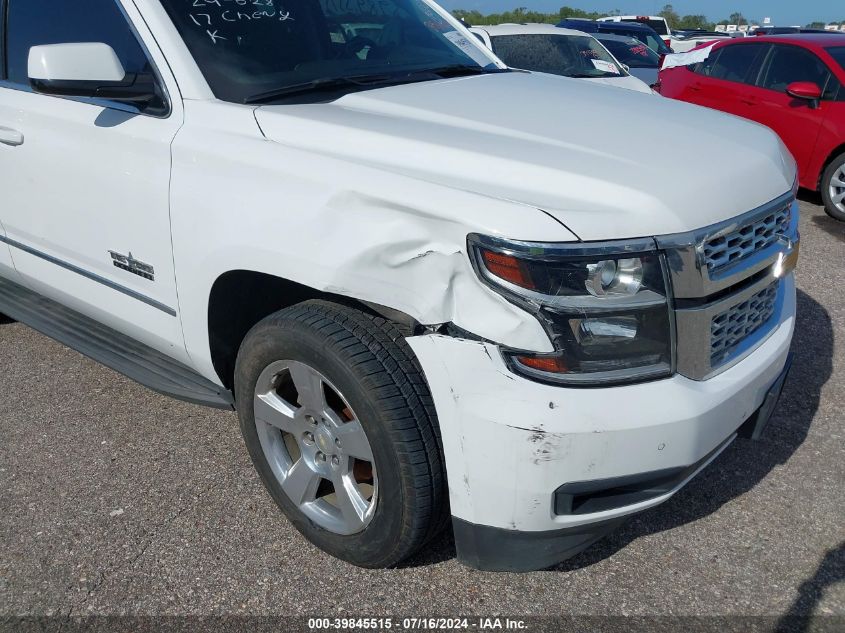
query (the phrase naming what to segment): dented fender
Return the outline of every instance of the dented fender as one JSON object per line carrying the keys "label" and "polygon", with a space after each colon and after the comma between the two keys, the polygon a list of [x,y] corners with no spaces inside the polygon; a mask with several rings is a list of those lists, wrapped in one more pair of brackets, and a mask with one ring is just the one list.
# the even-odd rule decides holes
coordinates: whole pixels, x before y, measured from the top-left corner
{"label": "dented fender", "polygon": [[185,102],[190,115],[173,143],[171,210],[175,265],[183,323],[192,324],[184,330],[187,350],[198,369],[209,379],[218,380],[210,359],[207,324],[208,295],[217,277],[231,270],[248,270],[274,275],[319,290],[395,309],[426,325],[453,324],[480,337],[507,346],[538,352],[552,352],[552,344],[536,317],[507,301],[479,281],[466,252],[466,236],[472,232],[532,241],[573,241],[577,238],[558,221],[534,207],[458,189],[331,156],[320,144],[307,150],[264,138],[250,109],[204,102]]}

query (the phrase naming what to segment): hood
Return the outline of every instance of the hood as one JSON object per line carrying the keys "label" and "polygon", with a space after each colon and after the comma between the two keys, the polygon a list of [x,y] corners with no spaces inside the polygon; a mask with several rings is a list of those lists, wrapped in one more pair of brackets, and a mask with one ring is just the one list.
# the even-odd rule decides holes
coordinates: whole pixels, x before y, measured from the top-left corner
{"label": "hood", "polygon": [[[684,232],[724,220],[753,209],[791,190],[795,175],[795,163],[775,134],[763,126],[701,107],[641,93],[550,75],[513,72],[416,83],[352,93],[330,103],[258,107],[255,115],[264,134],[273,141],[438,184],[526,204],[548,212],[583,240],[625,238]],[[665,139],[678,139],[689,149],[687,161],[670,155],[665,151]],[[515,213],[526,211],[515,205]]]}

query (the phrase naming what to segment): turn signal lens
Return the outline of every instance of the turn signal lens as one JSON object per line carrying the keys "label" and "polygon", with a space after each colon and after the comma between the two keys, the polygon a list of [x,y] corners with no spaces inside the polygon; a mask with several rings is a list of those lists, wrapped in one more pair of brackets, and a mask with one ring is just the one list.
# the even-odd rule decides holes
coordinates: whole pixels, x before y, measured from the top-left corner
{"label": "turn signal lens", "polygon": [[521,287],[528,289],[535,289],[535,285],[531,281],[530,276],[524,265],[515,257],[506,254],[498,253],[486,250],[481,251],[484,263],[488,271],[497,277]]}
{"label": "turn signal lens", "polygon": [[517,356],[516,360],[526,367],[548,373],[565,373],[570,370],[563,357],[557,356],[535,357],[532,356]]}

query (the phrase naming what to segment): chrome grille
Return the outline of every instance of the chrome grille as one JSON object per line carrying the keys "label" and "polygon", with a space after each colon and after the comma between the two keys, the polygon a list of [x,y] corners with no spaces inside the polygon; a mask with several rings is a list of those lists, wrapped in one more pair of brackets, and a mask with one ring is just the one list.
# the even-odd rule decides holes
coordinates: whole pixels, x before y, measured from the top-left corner
{"label": "chrome grille", "polygon": [[748,337],[764,325],[774,314],[779,282],[775,282],[750,297],[746,300],[713,317],[711,323],[711,367],[715,368],[727,360]]}
{"label": "chrome grille", "polygon": [[707,268],[711,273],[743,259],[773,244],[779,236],[787,233],[790,225],[790,207],[788,205],[748,223],[726,234],[715,236],[705,241],[703,245],[703,251]]}

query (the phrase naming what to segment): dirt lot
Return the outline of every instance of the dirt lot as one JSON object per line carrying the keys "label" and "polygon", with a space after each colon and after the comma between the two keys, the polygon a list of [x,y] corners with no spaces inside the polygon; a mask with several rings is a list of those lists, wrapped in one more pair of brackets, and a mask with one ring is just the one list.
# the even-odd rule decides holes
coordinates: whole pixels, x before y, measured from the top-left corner
{"label": "dirt lot", "polygon": [[356,615],[662,615],[774,616],[762,621],[773,627],[782,616],[814,614],[822,617],[809,623],[780,619],[781,627],[845,629],[845,274],[845,226],[829,219],[811,197],[802,201],[802,260],[798,269],[799,317],[794,347],[795,362],[779,409],[762,442],[736,441],[713,465],[667,503],[630,520],[620,531],[555,570],[520,575],[479,573],[458,565],[449,535],[400,570],[368,571],[348,566],[317,551],[288,524],[265,493],[246,456],[234,415],[166,399],[17,323],[0,327],[0,616],[51,616],[40,624],[58,631],[69,614],[192,615],[258,614]]}

